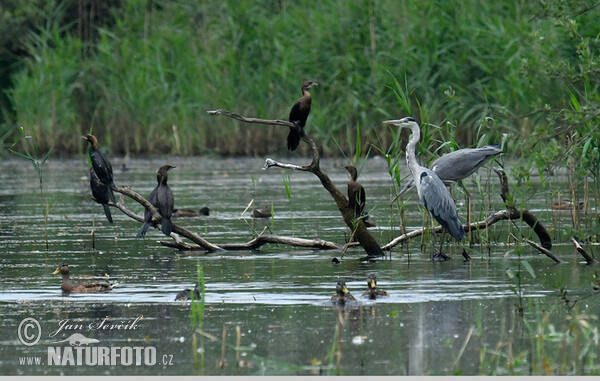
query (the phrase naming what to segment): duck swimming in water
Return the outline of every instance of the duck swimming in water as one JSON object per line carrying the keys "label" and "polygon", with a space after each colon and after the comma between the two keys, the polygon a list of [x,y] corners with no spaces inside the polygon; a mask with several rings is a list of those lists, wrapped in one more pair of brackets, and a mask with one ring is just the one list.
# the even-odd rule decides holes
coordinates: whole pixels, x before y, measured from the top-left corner
{"label": "duck swimming in water", "polygon": [[112,284],[104,281],[90,282],[82,283],[78,285],[73,285],[70,280],[69,271],[69,266],[65,263],[61,263],[58,267],[53,273],[55,275],[62,274],[62,279],[61,288],[64,293],[97,293],[110,291],[118,284]]}

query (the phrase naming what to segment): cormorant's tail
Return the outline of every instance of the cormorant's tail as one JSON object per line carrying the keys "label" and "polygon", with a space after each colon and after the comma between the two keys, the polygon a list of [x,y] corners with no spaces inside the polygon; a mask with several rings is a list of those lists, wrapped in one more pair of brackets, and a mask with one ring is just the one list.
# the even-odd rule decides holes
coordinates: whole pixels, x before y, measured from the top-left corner
{"label": "cormorant's tail", "polygon": [[171,232],[171,223],[170,219],[162,218],[161,224],[162,228],[162,232],[167,236],[170,236]]}
{"label": "cormorant's tail", "polygon": [[150,226],[150,223],[148,222],[144,222],[144,223],[138,232],[136,236],[136,238],[139,238],[144,237],[148,230]]}
{"label": "cormorant's tail", "polygon": [[106,217],[109,223],[113,223],[113,222],[109,206],[106,204],[102,204],[103,206]]}
{"label": "cormorant's tail", "polygon": [[[109,200],[114,203],[116,203],[116,201],[115,196],[113,192],[112,186],[107,186],[108,190]],[[114,187],[114,184],[113,185]]]}
{"label": "cormorant's tail", "polygon": [[301,127],[297,126],[296,128],[290,128],[290,131],[287,138],[287,145],[289,150],[292,151],[296,150],[299,144],[303,132]]}

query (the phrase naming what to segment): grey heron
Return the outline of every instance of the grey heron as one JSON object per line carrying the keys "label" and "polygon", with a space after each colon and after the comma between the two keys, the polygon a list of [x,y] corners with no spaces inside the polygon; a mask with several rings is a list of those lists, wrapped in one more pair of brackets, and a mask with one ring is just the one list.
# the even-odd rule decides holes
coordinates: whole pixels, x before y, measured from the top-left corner
{"label": "grey heron", "polygon": [[[416,121],[411,117],[406,117],[401,119],[385,121],[382,123],[410,129],[412,133],[410,140],[406,147],[406,155],[407,165],[412,176],[421,202],[436,221],[457,240],[463,239],[466,235],[463,226],[459,219],[455,203],[450,193],[442,181],[434,171],[419,164],[416,158],[416,147],[420,139],[420,128]],[[440,248],[440,255],[443,242],[443,236]]]}
{"label": "grey heron", "polygon": [[[431,165],[431,170],[436,173],[441,180],[448,186],[458,183],[468,193],[466,189],[462,184],[462,180],[468,177],[474,173],[481,167],[487,163],[493,158],[503,152],[497,145],[489,145],[479,148],[466,148],[451,152],[436,159]],[[398,198],[414,187],[414,181],[410,180],[393,199],[392,203]]]}

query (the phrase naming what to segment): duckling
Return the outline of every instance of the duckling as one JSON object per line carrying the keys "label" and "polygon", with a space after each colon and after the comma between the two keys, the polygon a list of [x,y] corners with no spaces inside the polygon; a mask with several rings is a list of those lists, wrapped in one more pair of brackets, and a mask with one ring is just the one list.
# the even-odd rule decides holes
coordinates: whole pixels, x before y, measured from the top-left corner
{"label": "duckling", "polygon": [[92,282],[82,283],[78,285],[73,285],[70,280],[69,273],[69,266],[65,263],[61,263],[58,267],[53,273],[53,275],[62,274],[62,281],[61,288],[64,293],[95,293],[111,291],[116,285],[101,281],[96,282]]}
{"label": "duckling", "polygon": [[344,281],[339,281],[336,286],[336,295],[331,297],[331,302],[337,305],[343,305],[349,302],[356,302],[356,299],[350,294],[348,289]]}
{"label": "duckling", "polygon": [[[191,300],[192,292],[190,289],[184,289],[177,294],[175,298],[175,301],[182,301]],[[198,288],[198,284],[196,283],[194,288],[193,291],[193,300],[198,301],[200,300],[201,296]]]}
{"label": "duckling", "polygon": [[389,294],[385,291],[376,289],[377,285],[377,281],[376,276],[375,274],[370,274],[368,277],[367,282],[368,290],[363,293],[362,295],[363,297],[367,297],[370,299],[375,299],[379,296],[389,296]]}

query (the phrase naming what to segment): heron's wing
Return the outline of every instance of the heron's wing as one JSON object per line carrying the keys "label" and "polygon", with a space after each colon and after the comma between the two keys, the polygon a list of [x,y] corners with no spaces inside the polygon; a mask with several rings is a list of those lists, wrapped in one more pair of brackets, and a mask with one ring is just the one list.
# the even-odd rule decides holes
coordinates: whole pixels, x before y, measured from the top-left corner
{"label": "heron's wing", "polygon": [[438,222],[449,231],[452,236],[458,239],[462,239],[465,235],[464,229],[462,228],[462,224],[459,219],[454,201],[445,185],[435,173],[429,169],[424,168],[420,175],[420,180],[417,187],[420,198],[425,207]]}
{"label": "heron's wing", "polygon": [[432,163],[431,168],[440,178],[443,182],[458,182],[471,175],[495,156],[503,152],[498,146],[486,146],[479,148],[468,148],[455,151],[442,156]]}

